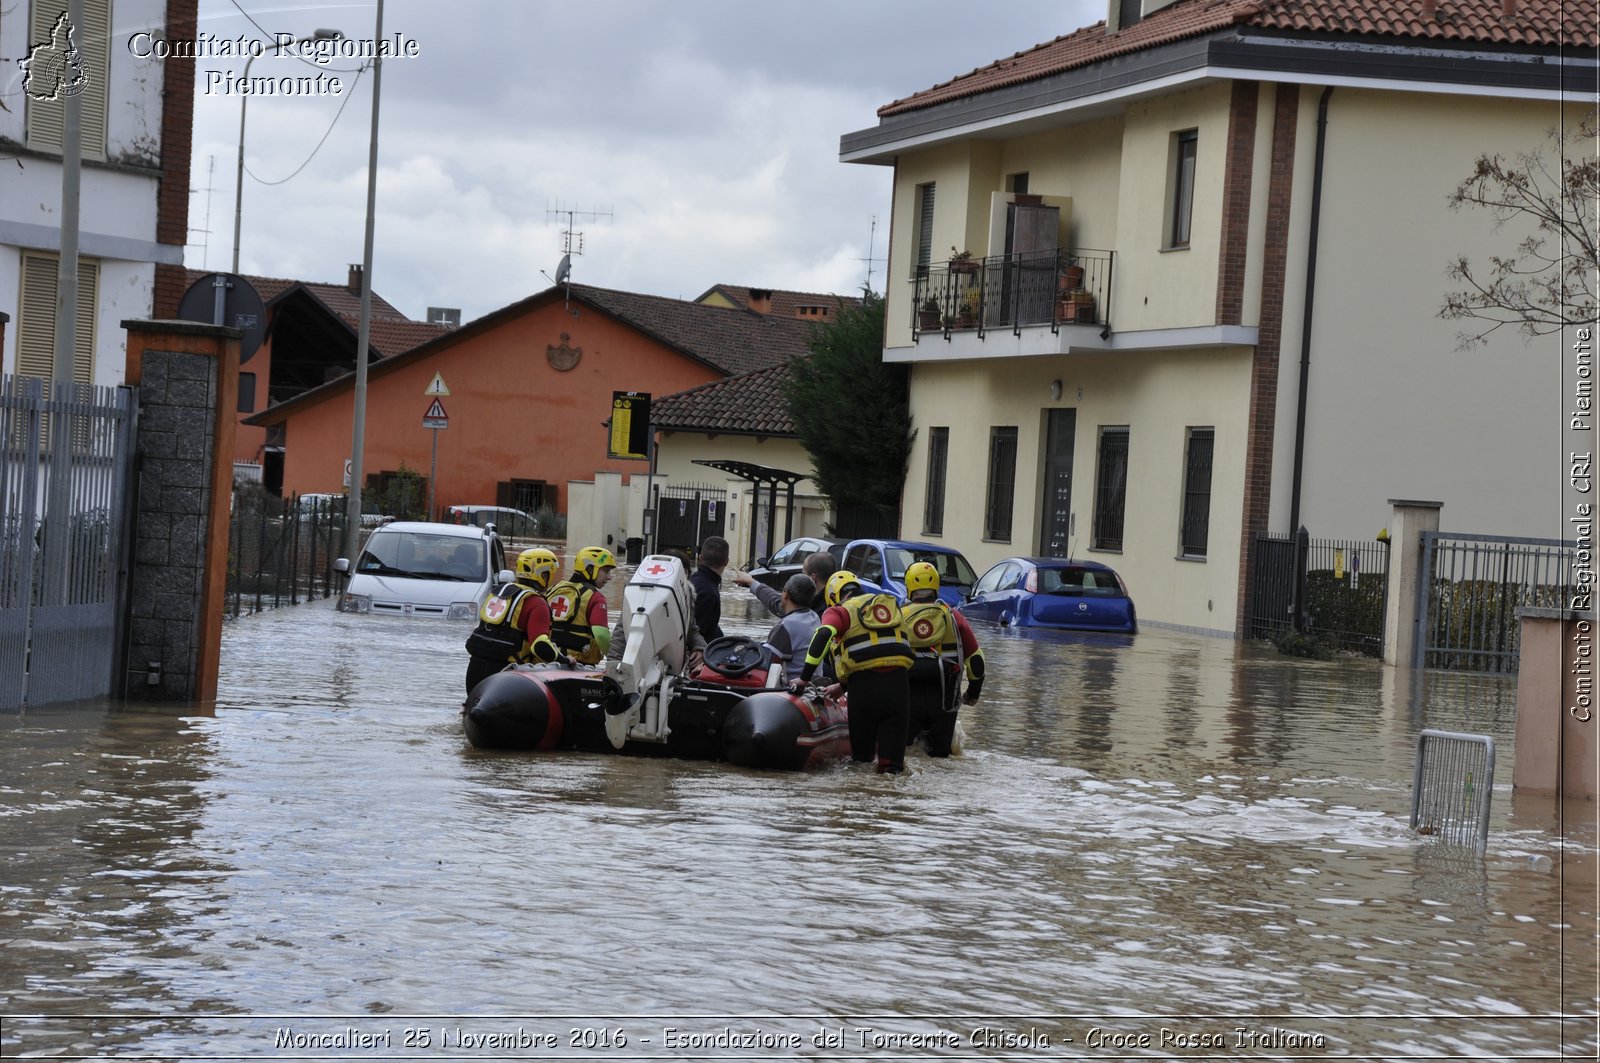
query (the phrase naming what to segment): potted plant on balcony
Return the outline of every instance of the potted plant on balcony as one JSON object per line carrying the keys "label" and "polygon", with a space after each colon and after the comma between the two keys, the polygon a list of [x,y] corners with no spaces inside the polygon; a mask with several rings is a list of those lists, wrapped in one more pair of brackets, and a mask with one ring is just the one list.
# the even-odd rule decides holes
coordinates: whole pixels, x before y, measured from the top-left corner
{"label": "potted plant on balcony", "polygon": [[977,274],[980,264],[978,260],[973,257],[971,252],[967,250],[958,250],[952,245],[948,267],[951,273],[958,274]]}
{"label": "potted plant on balcony", "polygon": [[941,324],[941,317],[939,305],[936,299],[930,295],[922,304],[919,311],[919,328],[923,331],[937,330]]}
{"label": "potted plant on balcony", "polygon": [[959,304],[956,325],[961,328],[969,328],[974,327],[976,323],[980,299],[980,291],[976,288],[970,288],[963,296]]}

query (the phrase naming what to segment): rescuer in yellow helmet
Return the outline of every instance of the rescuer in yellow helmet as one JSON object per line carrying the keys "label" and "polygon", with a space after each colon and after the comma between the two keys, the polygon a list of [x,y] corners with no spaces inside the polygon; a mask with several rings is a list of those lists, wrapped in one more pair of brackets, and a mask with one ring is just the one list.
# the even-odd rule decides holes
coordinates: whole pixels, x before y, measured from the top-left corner
{"label": "rescuer in yellow helmet", "polygon": [[960,695],[962,668],[964,661],[968,682],[964,703],[970,706],[977,702],[983,684],[984,660],[976,638],[965,617],[951,609],[938,595],[940,583],[937,568],[927,561],[917,561],[907,567],[904,580],[909,600],[904,608],[906,632],[916,657],[910,672],[910,715],[907,733],[908,743],[921,733],[926,733],[925,746],[929,756],[944,757],[950,754]]}
{"label": "rescuer in yellow helmet", "polygon": [[508,664],[555,660],[556,646],[550,641],[551,613],[544,596],[558,565],[556,556],[549,549],[533,548],[521,552],[517,557],[513,582],[505,583],[481,604],[479,624],[465,641],[470,656],[466,677],[466,687],[469,694],[482,679],[504,669]]}
{"label": "rescuer in yellow helmet", "polygon": [[575,559],[573,574],[550,590],[546,597],[551,613],[551,637],[556,646],[582,664],[596,664],[603,660],[611,640],[607,603],[602,592],[616,566],[615,556],[603,547],[588,547],[579,551]]}

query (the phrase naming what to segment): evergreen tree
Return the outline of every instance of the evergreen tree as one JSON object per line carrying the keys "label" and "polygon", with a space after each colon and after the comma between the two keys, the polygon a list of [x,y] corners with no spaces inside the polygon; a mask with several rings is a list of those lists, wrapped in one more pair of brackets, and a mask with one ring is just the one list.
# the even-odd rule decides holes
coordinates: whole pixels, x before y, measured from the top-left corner
{"label": "evergreen tree", "polygon": [[843,308],[835,320],[817,327],[810,344],[811,356],[793,363],[785,389],[787,408],[799,436],[813,461],[813,480],[837,507],[870,506],[897,512],[914,435],[911,425],[908,366],[883,362],[884,303],[882,297],[864,289],[860,306]]}

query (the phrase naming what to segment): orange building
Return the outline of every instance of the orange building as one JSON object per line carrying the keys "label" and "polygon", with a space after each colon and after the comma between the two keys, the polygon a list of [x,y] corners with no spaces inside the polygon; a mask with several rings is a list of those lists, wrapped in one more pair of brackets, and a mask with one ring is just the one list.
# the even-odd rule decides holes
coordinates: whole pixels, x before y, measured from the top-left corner
{"label": "orange building", "polygon": [[[435,514],[452,504],[500,504],[530,510],[543,506],[566,511],[565,483],[592,478],[597,471],[645,472],[643,461],[609,459],[607,429],[614,391],[635,391],[661,396],[806,354],[810,322],[742,306],[718,306],[572,284],[547,290],[369,366],[363,465],[369,490],[404,467],[427,476],[434,467]],[[354,376],[347,373],[245,419],[245,425],[282,432],[284,493],[339,492],[351,452]],[[449,427],[431,430],[422,423],[436,396],[427,394],[437,376],[449,393],[438,397]]]}
{"label": "orange building", "polygon": [[[354,369],[358,341],[361,267],[352,265],[345,285],[255,276],[244,276],[260,297],[267,315],[261,346],[241,359],[234,466],[259,466],[263,484],[273,493],[282,489],[283,453],[280,433],[250,421],[251,416]],[[447,327],[411,320],[375,293],[371,299],[369,361],[393,356],[447,332]],[[203,271],[187,270],[185,287],[210,274]]]}

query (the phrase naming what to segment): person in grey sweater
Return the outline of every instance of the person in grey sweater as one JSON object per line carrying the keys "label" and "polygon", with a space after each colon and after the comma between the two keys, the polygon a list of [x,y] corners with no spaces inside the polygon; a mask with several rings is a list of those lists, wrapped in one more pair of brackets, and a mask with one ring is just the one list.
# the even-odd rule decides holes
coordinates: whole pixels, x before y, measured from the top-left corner
{"label": "person in grey sweater", "polygon": [[790,680],[799,676],[806,663],[806,652],[813,635],[820,623],[820,616],[812,606],[816,591],[811,578],[804,574],[796,574],[789,579],[781,593],[758,583],[752,588],[760,600],[770,608],[775,608],[767,596],[775,597],[784,617],[770,630],[766,642],[785,660],[785,679]]}

